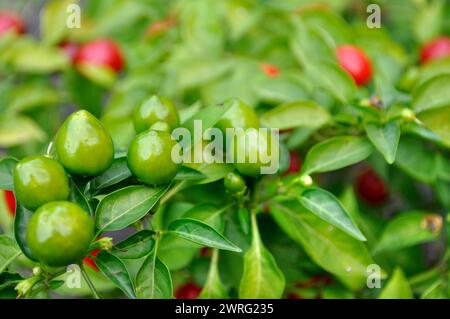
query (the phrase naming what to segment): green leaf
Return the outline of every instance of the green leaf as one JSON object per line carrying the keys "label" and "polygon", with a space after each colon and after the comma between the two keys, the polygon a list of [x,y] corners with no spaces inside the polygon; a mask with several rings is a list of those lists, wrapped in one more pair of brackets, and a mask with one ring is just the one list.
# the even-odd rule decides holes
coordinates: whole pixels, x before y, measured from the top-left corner
{"label": "green leaf", "polygon": [[138,299],[171,299],[173,295],[173,288],[170,273],[165,264],[156,256],[155,251],[147,257],[141,267],[136,276],[136,291]]}
{"label": "green leaf", "polygon": [[406,138],[402,138],[399,144],[395,164],[413,178],[425,183],[431,184],[436,180],[437,170],[436,160],[437,161],[436,153],[430,151],[430,149],[422,142],[416,139]]}
{"label": "green leaf", "polygon": [[70,190],[69,201],[71,201],[77,204],[93,217],[93,211],[90,205],[84,195],[79,188],[79,187],[73,179],[72,177],[70,180]]}
{"label": "green leaf", "polygon": [[435,240],[438,238],[441,230],[443,221],[442,216],[421,211],[408,211],[397,216],[388,223],[375,247],[373,252],[378,254],[378,253],[386,251],[395,251],[400,249]]}
{"label": "green leaf", "polygon": [[417,12],[414,18],[414,22],[412,25],[412,30],[417,38],[419,43],[425,43],[440,35],[443,25],[445,4],[446,0],[437,0],[435,1],[419,3],[418,4]]}
{"label": "green leaf", "polygon": [[[438,59],[431,61],[421,66],[420,71],[418,74],[417,84],[416,82],[415,85],[416,88],[421,87],[424,83],[437,76],[445,74],[450,74],[450,57],[443,57]],[[415,72],[414,70],[410,72]]]}
{"label": "green leaf", "polygon": [[97,193],[98,191],[114,185],[128,178],[132,175],[129,169],[128,169],[126,157],[121,157],[116,159],[115,159],[109,169],[92,179],[90,182],[89,188],[92,193]]}
{"label": "green leaf", "polygon": [[0,114],[0,147],[9,147],[25,143],[31,141],[37,141],[42,142],[46,137],[45,132],[37,125],[35,121],[28,117],[20,115],[12,116],[4,114]]}
{"label": "green leaf", "polygon": [[174,179],[177,180],[196,180],[206,178],[206,176],[201,172],[193,168],[186,166],[181,166],[181,167],[178,172]]}
{"label": "green leaf", "polygon": [[0,235],[0,273],[2,273],[8,266],[12,261],[20,255],[20,250],[15,241],[11,238],[5,235]]}
{"label": "green leaf", "polygon": [[446,74],[442,75],[439,75],[433,78],[426,82],[417,89],[413,97],[412,105],[415,112],[419,113],[424,111],[442,107],[446,107],[450,106],[450,74]]}
{"label": "green leaf", "polygon": [[306,67],[306,72],[318,86],[326,90],[342,103],[348,103],[354,98],[356,91],[356,85],[354,81],[347,72],[342,69],[341,67],[334,63],[326,62],[321,63],[309,64]]}
{"label": "green leaf", "polygon": [[420,299],[448,299],[448,295],[446,292],[446,283],[444,282],[440,279],[438,279],[438,280],[434,282],[421,294]]}
{"label": "green leaf", "polygon": [[127,269],[120,259],[109,253],[105,251],[101,251],[97,256],[95,260],[97,266],[102,272],[108,278],[121,290],[131,299],[136,299],[134,288]]}
{"label": "green leaf", "polygon": [[16,113],[29,111],[37,107],[47,106],[56,104],[60,101],[60,97],[57,90],[51,87],[38,84],[34,84],[29,83],[16,87],[11,94],[11,99],[7,109],[10,112],[16,112]]}
{"label": "green leaf", "polygon": [[27,209],[19,202],[17,202],[14,220],[14,237],[20,248],[26,257],[34,261],[37,261],[33,256],[29,247],[28,246],[26,238],[27,228],[28,223],[32,216],[33,212]]}
{"label": "green leaf", "polygon": [[145,186],[129,186],[114,192],[108,195],[102,199],[97,207],[96,214],[96,226],[99,232],[108,231],[119,230],[124,228],[135,222],[145,216],[153,207],[167,190],[167,187],[157,188],[152,188]]}
{"label": "green leaf", "polygon": [[10,157],[5,157],[0,160],[0,189],[7,190],[13,190],[14,188],[13,175],[14,169],[17,164],[17,159]]}
{"label": "green leaf", "polygon": [[350,136],[341,136],[337,137],[334,137],[315,145],[309,150],[302,168],[302,173],[305,174],[318,173],[331,171],[355,164],[365,159],[372,153],[373,149],[369,141],[365,138]]}
{"label": "green leaf", "polygon": [[231,69],[231,68],[236,66],[235,61],[230,59],[224,59],[218,60],[214,59],[206,60],[205,59],[199,60],[196,56],[194,59],[190,59],[187,61],[183,61],[183,66],[177,66],[178,79],[177,79],[180,89],[191,89],[198,86],[207,84],[209,82],[222,75]]}
{"label": "green leaf", "polygon": [[204,223],[216,230],[221,231],[224,227],[224,213],[228,208],[228,206],[219,208],[215,205],[204,203],[206,204],[201,204],[194,207],[188,210],[183,216],[183,218],[195,219]]}
{"label": "green leaf", "polygon": [[160,242],[158,248],[158,257],[172,271],[180,270],[188,266],[195,256],[197,256],[201,247],[198,245],[192,242],[179,237],[174,234],[168,233],[163,236]]}
{"label": "green leaf", "polygon": [[213,250],[210,266],[207,277],[206,282],[198,298],[201,299],[223,299],[228,298],[228,294],[225,287],[222,282],[220,278],[218,266],[218,250]]}
{"label": "green leaf", "polygon": [[21,72],[45,74],[64,70],[69,64],[69,62],[63,51],[56,47],[44,45],[31,41],[23,41],[13,48],[14,53],[11,62],[16,71]]}
{"label": "green leaf", "polygon": [[230,172],[234,170],[234,166],[229,164],[223,163],[202,163],[198,164],[192,163],[188,167],[192,168],[202,173],[205,177],[202,179],[191,180],[185,186],[194,185],[208,184],[217,181],[223,178]]}
{"label": "green leaf", "polygon": [[450,147],[450,105],[444,107],[428,110],[423,112],[418,115],[419,120],[423,122],[425,126],[431,130],[440,137],[444,144],[448,147]]}
{"label": "green leaf", "polygon": [[[187,128],[191,134],[191,136],[194,136],[194,121],[201,121],[196,123],[201,123],[202,127],[202,133],[206,131],[209,128],[213,127],[222,117],[234,104],[232,103],[229,103],[218,106],[212,106],[201,109],[193,116],[183,123],[183,127]],[[193,142],[192,145],[193,147]]]}
{"label": "green leaf", "polygon": [[401,269],[397,267],[394,271],[393,275],[389,280],[386,285],[381,292],[378,299],[413,299],[413,294],[409,283]]}
{"label": "green leaf", "polygon": [[4,271],[0,273],[0,293],[5,289],[10,288],[14,288],[19,282],[23,280],[22,276],[16,273],[12,273]]}
{"label": "green leaf", "polygon": [[290,45],[292,52],[300,64],[305,67],[310,64],[326,61],[332,61],[335,55],[334,44],[329,42],[327,38],[327,34],[320,29],[304,23],[301,19],[293,20],[296,31],[290,39]]}
{"label": "green leaf", "polygon": [[330,119],[330,114],[323,107],[312,101],[299,101],[297,102],[287,103],[274,108],[263,114],[261,121],[265,126],[270,128],[287,129],[299,127],[306,127],[315,129],[320,127],[327,123]]}
{"label": "green leaf", "polygon": [[75,0],[53,0],[46,5],[42,11],[41,16],[41,34],[44,41],[49,44],[56,44],[65,38],[69,31],[70,30],[67,26],[68,14],[67,10],[68,10],[69,5],[79,3]]}
{"label": "green leaf", "polygon": [[332,226],[309,212],[296,201],[291,201],[287,202],[274,202],[270,203],[270,207],[271,215],[283,231],[292,239],[301,245],[312,260],[321,267],[334,275],[344,284],[349,288],[353,290],[358,290],[366,286],[367,271],[367,267],[374,263],[364,243],[355,239],[342,231]]}
{"label": "green leaf", "polygon": [[155,244],[153,237],[154,232],[149,230],[143,230],[136,233],[114,246],[112,253],[117,257],[123,259],[138,259],[143,257],[149,254],[152,250]]}
{"label": "green leaf", "polygon": [[173,221],[169,226],[169,232],[187,240],[191,241],[195,243],[209,247],[226,250],[237,252],[241,252],[242,250],[220,234],[214,229],[208,225],[202,222],[193,219],[187,218],[183,218]]}
{"label": "green leaf", "polygon": [[240,226],[244,234],[248,234],[250,229],[250,217],[248,209],[245,207],[240,207],[238,210],[238,217]]}
{"label": "green leaf", "polygon": [[244,268],[239,289],[239,298],[246,299],[276,299],[281,298],[285,287],[285,279],[274,258],[270,252],[265,248],[261,240],[255,215],[252,215],[252,242],[250,247],[244,255]]}
{"label": "green leaf", "polygon": [[92,64],[86,63],[82,63],[77,65],[77,70],[86,78],[104,88],[110,88],[115,82],[117,78],[117,75],[114,70],[108,67]]}
{"label": "green leaf", "polygon": [[320,188],[311,188],[305,190],[298,198],[304,207],[322,219],[335,226],[348,234],[358,240],[365,241],[366,239],[351,218],[349,214],[334,195]]}
{"label": "green leaf", "polygon": [[255,85],[254,89],[256,93],[263,101],[274,104],[287,103],[304,100],[310,97],[312,89],[310,83],[305,78],[303,74],[299,75],[295,74],[281,74],[275,78],[265,77]]}
{"label": "green leaf", "polygon": [[380,125],[373,123],[367,123],[365,127],[368,137],[372,143],[377,149],[384,157],[388,164],[392,164],[395,160],[396,155],[401,133],[400,126],[397,122],[393,121]]}

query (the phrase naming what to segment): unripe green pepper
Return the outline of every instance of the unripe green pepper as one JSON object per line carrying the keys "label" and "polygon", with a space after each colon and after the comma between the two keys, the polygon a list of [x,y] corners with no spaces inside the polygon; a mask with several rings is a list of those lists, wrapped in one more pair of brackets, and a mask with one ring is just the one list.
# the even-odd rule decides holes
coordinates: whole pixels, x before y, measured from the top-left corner
{"label": "unripe green pepper", "polygon": [[110,167],[114,158],[114,147],[112,139],[99,120],[85,110],[80,110],[70,115],[63,124],[57,133],[55,141],[55,147],[57,159],[70,173],[79,175],[94,176],[99,175]]}
{"label": "unripe green pepper", "polygon": [[174,178],[178,171],[180,164],[176,163],[172,160],[172,150],[176,143],[171,137],[169,133],[161,131],[148,130],[136,136],[132,141],[129,147],[127,155],[127,163],[130,170],[139,180],[147,184],[155,186],[167,184]]}
{"label": "unripe green pepper", "polygon": [[16,165],[14,172],[14,184],[15,194],[19,202],[23,204],[28,209],[33,211],[48,202],[67,199],[69,195],[69,183],[67,175],[62,165],[53,159],[43,156],[31,156],[23,159]]}
{"label": "unripe green pepper", "polygon": [[78,263],[87,253],[94,235],[94,224],[88,213],[76,204],[65,201],[58,201],[45,204],[36,211],[31,218],[27,226],[27,243],[33,256],[46,266],[55,267],[66,266],[73,263]]}
{"label": "unripe green pepper", "polygon": [[154,95],[134,110],[133,117],[133,122],[136,132],[140,133],[148,129],[153,125],[158,122],[166,122],[170,129],[174,129],[179,126],[180,122],[178,112],[176,108],[172,102],[166,98]]}

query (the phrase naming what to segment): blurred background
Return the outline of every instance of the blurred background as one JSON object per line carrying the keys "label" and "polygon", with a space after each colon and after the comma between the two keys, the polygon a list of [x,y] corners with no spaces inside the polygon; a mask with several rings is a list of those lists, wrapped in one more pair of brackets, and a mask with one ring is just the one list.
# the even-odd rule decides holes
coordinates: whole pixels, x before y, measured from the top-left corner
{"label": "blurred background", "polygon": [[[74,109],[82,107],[101,117],[111,132],[118,147],[126,145],[133,133],[129,116],[134,107],[150,94],[157,93],[172,98],[179,107],[216,103],[232,96],[240,98],[260,110],[283,102],[319,96],[325,106],[332,107],[333,102],[327,93],[312,87],[302,69],[306,59],[318,58],[333,59],[323,44],[333,46],[344,43],[361,44],[374,61],[377,77],[387,77],[395,86],[408,65],[416,62],[418,46],[439,34],[448,33],[450,28],[449,7],[445,1],[404,0],[380,1],[331,0],[327,1],[276,0],[185,1],[163,0],[112,0],[78,1],[81,8],[81,29],[67,29],[67,7],[75,1],[1,0],[0,9],[18,13],[24,22],[25,32],[19,40],[1,39],[0,71],[2,75],[0,105],[0,148],[18,157],[43,150],[64,116]],[[117,75],[99,68],[77,73],[68,56],[57,50],[69,44],[75,47],[99,38],[112,38],[123,53],[124,67]],[[382,29],[370,29],[366,28],[367,5],[374,2],[380,4]],[[304,40],[299,30],[305,27],[296,20],[301,15],[311,31],[311,52],[305,57],[295,48]],[[387,91],[389,86],[384,84],[379,90]]]}
{"label": "blurred background", "polygon": [[[20,158],[30,154],[44,153],[60,124],[74,110],[84,108],[99,117],[112,136],[117,149],[125,149],[135,134],[131,118],[133,109],[154,93],[172,99],[180,112],[181,119],[187,119],[203,107],[222,102],[229,97],[237,97],[256,109],[260,114],[280,104],[300,100],[314,100],[329,111],[346,129],[352,125],[352,114],[345,102],[346,97],[353,94],[355,100],[380,99],[384,108],[411,104],[411,92],[427,79],[441,72],[450,73],[450,61],[428,68],[420,66],[420,48],[435,37],[450,34],[450,3],[446,0],[388,0],[384,1],[328,0],[315,1],[297,0],[64,0],[50,1],[0,0],[0,10],[11,13],[23,23],[18,34],[8,33],[0,36],[0,156],[8,155]],[[450,182],[432,186],[426,168],[435,164],[418,157],[422,170],[409,169],[406,163],[400,170],[391,168],[380,156],[369,159],[370,164],[388,182],[393,195],[385,206],[373,208],[362,205],[365,212],[375,212],[368,220],[375,233],[386,225],[383,219],[398,211],[421,207],[444,215],[450,208]],[[294,248],[292,244],[268,218],[263,217],[262,234],[290,283],[319,274],[319,283],[313,283],[301,292],[307,297],[316,297],[318,284],[322,288],[330,278],[321,276],[323,271],[310,261],[300,247]],[[349,43],[362,47],[374,65],[373,81],[355,92],[337,68],[335,46]],[[444,236],[439,241],[390,255],[381,263],[386,271],[400,265],[407,275],[419,274],[442,257]],[[297,150],[302,157],[311,146],[327,137],[339,135],[342,131],[325,129],[318,132],[300,127],[282,138],[289,150]],[[169,248],[164,259],[172,270],[182,270],[180,275],[201,283],[208,263],[190,255],[171,260]],[[409,148],[431,142],[436,153],[448,154],[449,137],[432,135],[427,132],[404,129],[410,136],[405,139],[402,156],[407,162]],[[319,183],[337,194],[353,184],[361,165],[344,171],[318,176]],[[231,269],[239,262],[224,254],[224,268],[230,272],[224,275],[225,284],[237,286],[241,274]],[[381,11],[381,28],[367,28],[367,5],[377,3]],[[0,202],[0,228],[7,233],[12,221],[6,210],[7,200]],[[76,19],[76,12],[66,10],[72,3],[81,7],[81,28],[67,28],[67,19]],[[354,297],[355,293],[338,286],[327,292],[329,297]],[[93,46],[95,63],[89,64],[91,53],[82,56],[79,51],[99,41],[107,41],[107,45]],[[439,122],[429,122],[427,126],[439,135]],[[212,200],[222,201],[217,195],[210,193]],[[418,280],[415,289],[422,289],[422,281]]]}

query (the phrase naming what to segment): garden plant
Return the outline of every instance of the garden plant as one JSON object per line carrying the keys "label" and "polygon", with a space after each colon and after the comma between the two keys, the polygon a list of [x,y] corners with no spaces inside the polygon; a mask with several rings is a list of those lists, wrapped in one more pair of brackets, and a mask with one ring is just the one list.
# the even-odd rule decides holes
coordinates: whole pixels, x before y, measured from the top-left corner
{"label": "garden plant", "polygon": [[447,0],[381,1],[345,0],[100,0],[4,1],[0,1],[0,224],[0,298],[261,299],[450,298],[450,237],[448,233],[450,204],[450,4]]}

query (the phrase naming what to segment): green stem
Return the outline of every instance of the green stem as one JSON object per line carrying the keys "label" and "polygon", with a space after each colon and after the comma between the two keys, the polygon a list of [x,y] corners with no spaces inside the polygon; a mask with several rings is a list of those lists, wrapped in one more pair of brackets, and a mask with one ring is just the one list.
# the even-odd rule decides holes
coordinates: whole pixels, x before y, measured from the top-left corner
{"label": "green stem", "polygon": [[83,265],[84,264],[80,264],[80,267],[82,275],[89,287],[95,299],[101,299],[101,298],[94,285],[90,279]]}
{"label": "green stem", "polygon": [[161,199],[159,205],[162,205],[171,199],[180,189],[184,187],[187,182],[188,181],[184,180],[182,181],[170,189]]}

